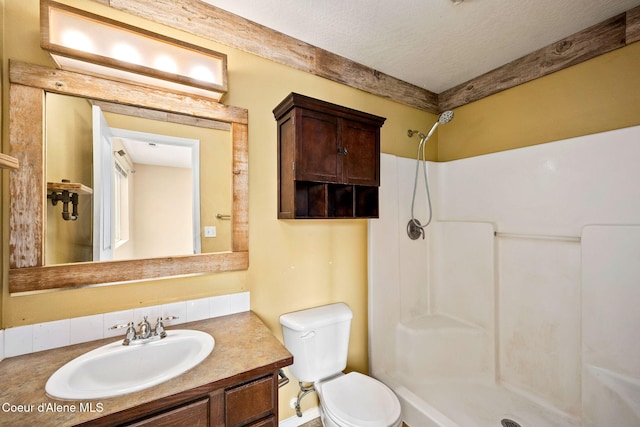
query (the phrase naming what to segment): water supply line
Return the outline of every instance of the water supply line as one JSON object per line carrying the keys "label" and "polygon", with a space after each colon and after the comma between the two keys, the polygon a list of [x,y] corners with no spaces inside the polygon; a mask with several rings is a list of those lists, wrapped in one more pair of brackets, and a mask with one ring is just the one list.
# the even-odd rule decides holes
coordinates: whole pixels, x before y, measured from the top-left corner
{"label": "water supply line", "polygon": [[[407,234],[413,241],[420,237],[425,238],[425,228],[430,224],[433,214],[430,193],[429,189],[426,162],[426,144],[436,129],[441,124],[445,124],[451,121],[454,115],[453,111],[447,110],[440,115],[439,118],[426,135],[416,130],[409,130],[407,133],[409,137],[413,137],[416,133],[421,138],[418,146],[416,160],[416,166],[412,196],[411,207],[411,217],[407,225]],[[428,208],[428,218],[424,226],[415,216],[414,211],[417,188],[418,176],[421,163],[422,165]]]}

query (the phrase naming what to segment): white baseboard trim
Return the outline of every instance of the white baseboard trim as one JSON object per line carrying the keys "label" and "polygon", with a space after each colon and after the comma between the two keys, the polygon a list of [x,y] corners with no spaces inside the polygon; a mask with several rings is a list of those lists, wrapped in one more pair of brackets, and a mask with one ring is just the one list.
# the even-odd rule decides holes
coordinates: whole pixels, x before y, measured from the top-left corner
{"label": "white baseboard trim", "polygon": [[314,419],[320,416],[318,407],[315,407],[303,412],[302,417],[294,416],[279,422],[279,427],[297,427]]}

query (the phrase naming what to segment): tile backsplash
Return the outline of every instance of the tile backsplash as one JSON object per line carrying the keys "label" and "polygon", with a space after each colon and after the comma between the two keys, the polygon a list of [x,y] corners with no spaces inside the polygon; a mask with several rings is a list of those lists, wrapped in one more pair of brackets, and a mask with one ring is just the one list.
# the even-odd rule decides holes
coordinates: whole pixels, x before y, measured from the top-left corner
{"label": "tile backsplash", "polygon": [[178,316],[178,318],[165,323],[169,327],[188,322],[232,314],[250,310],[250,292],[238,293],[140,308],[61,320],[0,330],[0,359],[10,357],[106,338],[124,336],[124,329],[111,329],[117,325],[124,325],[132,321],[137,325],[146,315],[153,325],[158,317]]}

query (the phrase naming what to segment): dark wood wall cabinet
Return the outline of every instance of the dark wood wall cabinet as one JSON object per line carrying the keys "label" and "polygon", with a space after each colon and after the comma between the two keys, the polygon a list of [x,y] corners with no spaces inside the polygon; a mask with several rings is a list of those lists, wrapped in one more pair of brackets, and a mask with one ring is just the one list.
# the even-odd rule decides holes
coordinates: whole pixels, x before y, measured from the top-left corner
{"label": "dark wood wall cabinet", "polygon": [[378,189],[380,182],[380,129],[386,119],[381,117],[348,108],[291,92],[273,111],[278,127],[278,219],[338,218],[378,218]]}

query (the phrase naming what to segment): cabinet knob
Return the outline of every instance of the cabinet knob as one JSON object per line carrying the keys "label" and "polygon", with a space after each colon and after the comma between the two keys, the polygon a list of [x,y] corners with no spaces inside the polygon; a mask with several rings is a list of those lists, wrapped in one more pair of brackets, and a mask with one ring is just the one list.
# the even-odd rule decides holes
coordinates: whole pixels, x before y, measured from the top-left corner
{"label": "cabinet knob", "polygon": [[348,153],[348,151],[346,147],[341,147],[343,148],[338,147],[337,152],[339,154],[347,155]]}

